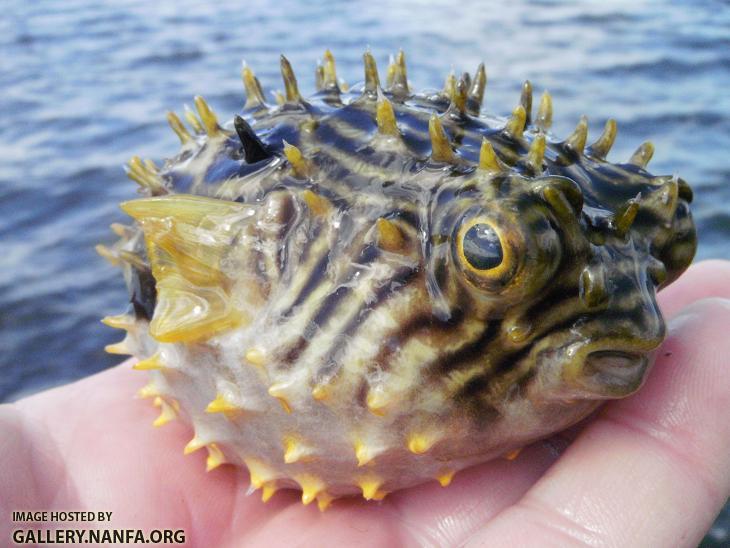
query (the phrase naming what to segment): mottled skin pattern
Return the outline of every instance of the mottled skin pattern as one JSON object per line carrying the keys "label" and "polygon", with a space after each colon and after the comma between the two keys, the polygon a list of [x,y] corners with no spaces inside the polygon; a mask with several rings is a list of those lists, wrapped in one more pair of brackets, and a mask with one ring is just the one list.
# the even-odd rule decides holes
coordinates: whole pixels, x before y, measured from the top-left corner
{"label": "mottled skin pattern", "polygon": [[133,304],[130,314],[106,318],[107,324],[127,330],[125,341],[107,350],[133,354],[142,360],[136,367],[151,370],[151,382],[142,392],[163,409],[157,425],[182,414],[196,430],[186,452],[207,447],[209,469],[225,462],[246,464],[266,500],[280,487],[301,488],[305,503],[316,499],[323,509],[334,497],[357,493],[377,500],[389,492],[434,478],[446,485],[457,470],[506,453],[577,422],[607,398],[624,397],[639,388],[665,329],[654,292],[674,280],[691,262],[697,241],[689,210],[691,188],[679,177],[652,175],[644,169],[653,149],[647,142],[624,165],[604,160],[616,136],[613,120],[594,144],[586,147],[587,124],[584,119],[565,141],[548,134],[553,108],[547,93],[533,114],[531,86],[526,81],[518,107],[507,121],[478,114],[487,78],[482,65],[474,76],[448,77],[444,91],[420,95],[409,90],[403,53],[391,64],[383,91],[372,56],[365,54],[365,83],[352,92],[343,92],[329,51],[317,72],[318,93],[304,100],[287,60],[281,59],[286,93],[271,107],[249,68],[242,73],[248,97],[241,115],[222,128],[202,98],[195,98],[199,116],[187,111],[191,133],[173,113],[168,119],[182,142],[181,152],[160,168],[134,157],[128,171],[148,197],[121,205],[137,222],[132,226],[113,225],[121,241],[99,252],[123,266]]}

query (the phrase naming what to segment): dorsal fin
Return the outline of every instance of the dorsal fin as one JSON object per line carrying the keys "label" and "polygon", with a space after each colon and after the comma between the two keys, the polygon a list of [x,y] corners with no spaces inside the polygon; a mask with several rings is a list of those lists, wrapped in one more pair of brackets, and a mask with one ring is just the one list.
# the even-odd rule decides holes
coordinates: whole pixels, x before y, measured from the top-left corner
{"label": "dorsal fin", "polygon": [[272,156],[267,149],[266,145],[260,140],[254,131],[244,118],[237,115],[234,118],[234,127],[242,144],[245,156],[246,162],[250,164],[266,159]]}
{"label": "dorsal fin", "polygon": [[396,136],[400,135],[397,125],[392,103],[385,96],[382,91],[378,87],[377,94],[376,119],[379,133],[386,135]]}
{"label": "dorsal fin", "polygon": [[133,156],[129,161],[126,167],[126,172],[128,177],[136,182],[141,186],[148,189],[152,195],[159,195],[167,193],[167,188],[155,165],[151,160],[143,161],[137,156]]}
{"label": "dorsal fin", "polygon": [[393,84],[396,70],[395,61],[395,57],[390,53],[389,61],[386,72],[386,89],[391,89]]}
{"label": "dorsal fin", "polygon": [[299,178],[305,178],[309,176],[310,172],[310,164],[304,157],[300,149],[297,147],[284,141],[284,153],[286,158],[290,164],[295,175]]}
{"label": "dorsal fin", "polygon": [[479,163],[478,166],[479,169],[488,173],[498,173],[504,170],[505,167],[497,156],[491,143],[486,137],[483,137],[480,149]]}
{"label": "dorsal fin", "polygon": [[605,159],[611,148],[612,147],[616,137],[617,129],[616,121],[613,119],[607,119],[603,132],[595,142],[589,147],[588,152],[591,156],[601,159]]}
{"label": "dorsal fin", "polygon": [[364,92],[373,94],[377,93],[380,83],[376,62],[370,51],[366,51],[363,56],[365,72],[365,85]]}
{"label": "dorsal fin", "polygon": [[281,55],[280,60],[281,72],[285,87],[285,97],[287,102],[301,102],[302,99],[298,89],[296,78],[291,65],[284,55]]}
{"label": "dorsal fin", "polygon": [[521,139],[525,128],[526,114],[524,107],[522,105],[518,105],[513,111],[505,126],[503,131],[511,138],[516,140]]}
{"label": "dorsal fin", "polygon": [[471,76],[469,72],[463,72],[461,77],[464,81],[465,83],[467,97],[472,84],[472,80]]}
{"label": "dorsal fin", "polygon": [[586,144],[588,132],[588,121],[586,116],[582,116],[575,129],[572,134],[563,141],[563,145],[565,148],[578,155],[582,155]]}
{"label": "dorsal fin", "polygon": [[640,195],[629,200],[619,207],[613,217],[613,222],[617,235],[622,238],[627,234],[637,215],[640,207],[639,203]]}
{"label": "dorsal fin", "polygon": [[168,111],[166,116],[169,124],[171,128],[181,141],[181,145],[191,141],[192,137],[183,123],[177,115],[173,111]]}
{"label": "dorsal fin", "polygon": [[337,92],[339,94],[340,90],[337,78],[335,60],[333,55],[329,49],[327,49],[324,54],[323,61],[323,79],[322,83],[323,89]]}
{"label": "dorsal fin", "polygon": [[544,91],[538,109],[535,125],[541,130],[547,132],[550,128],[552,124],[552,117],[553,113],[552,100],[551,96],[548,91]]}
{"label": "dorsal fin", "polygon": [[587,308],[592,309],[603,307],[608,299],[608,293],[606,289],[605,275],[605,271],[602,265],[586,266],[580,274],[579,283],[579,294],[582,301]]}
{"label": "dorsal fin", "polygon": [[537,134],[531,143],[527,158],[527,163],[534,174],[540,174],[543,170],[543,163],[546,147],[546,138],[544,134]]}
{"label": "dorsal fin", "polygon": [[468,112],[473,115],[478,115],[480,111],[487,82],[487,77],[484,63],[480,63],[475,74],[474,78],[468,93],[467,104]]}
{"label": "dorsal fin", "polygon": [[215,114],[202,96],[195,96],[194,101],[204,128],[206,133],[210,138],[221,133],[221,129],[219,125]]}
{"label": "dorsal fin", "polygon": [[393,68],[392,83],[390,87],[390,91],[397,96],[407,95],[409,93],[405,55],[401,48],[398,53],[393,64]]}
{"label": "dorsal fin", "polygon": [[184,114],[185,118],[190,125],[193,129],[196,134],[201,134],[206,133],[201,122],[198,118],[193,110],[186,104],[184,106]]}
{"label": "dorsal fin", "polygon": [[654,148],[653,144],[649,140],[640,145],[632,155],[628,162],[629,163],[641,168],[646,168],[654,153]]}
{"label": "dorsal fin", "polygon": [[431,115],[429,122],[429,134],[431,139],[432,147],[431,158],[436,161],[450,163],[455,160],[455,156],[448,138],[438,117],[435,113]]}
{"label": "dorsal fin", "polygon": [[447,111],[448,115],[459,118],[463,116],[466,112],[466,107],[468,95],[468,84],[466,79],[463,75],[455,84],[452,92],[450,105]]}
{"label": "dorsal fin", "polygon": [[246,94],[246,101],[244,107],[245,110],[254,109],[258,109],[266,106],[264,95],[260,85],[252,70],[244,63],[242,69],[242,78]]}
{"label": "dorsal fin", "polygon": [[531,83],[528,79],[523,83],[520,100],[520,105],[524,108],[526,116],[525,117],[525,121],[526,127],[530,125],[532,121],[532,112],[533,92]]}

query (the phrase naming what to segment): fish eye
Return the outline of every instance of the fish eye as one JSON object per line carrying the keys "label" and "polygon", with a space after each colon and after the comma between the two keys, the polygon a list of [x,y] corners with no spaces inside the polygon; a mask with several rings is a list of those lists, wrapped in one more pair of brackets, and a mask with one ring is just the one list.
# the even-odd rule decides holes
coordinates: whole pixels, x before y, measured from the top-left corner
{"label": "fish eye", "polygon": [[518,251],[520,247],[515,234],[511,236],[501,228],[500,221],[490,216],[479,215],[463,221],[455,239],[455,255],[462,269],[472,282],[490,291],[501,291],[512,279],[518,268]]}
{"label": "fish eye", "polygon": [[461,243],[463,258],[472,268],[481,271],[491,270],[498,267],[503,261],[503,251],[500,239],[493,227],[485,222],[479,222],[470,226],[465,232]]}

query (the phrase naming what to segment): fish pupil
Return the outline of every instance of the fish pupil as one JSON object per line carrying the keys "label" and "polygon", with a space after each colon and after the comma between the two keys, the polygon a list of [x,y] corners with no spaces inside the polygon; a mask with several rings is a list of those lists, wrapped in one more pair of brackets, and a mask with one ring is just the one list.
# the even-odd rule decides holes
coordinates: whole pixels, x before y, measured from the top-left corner
{"label": "fish pupil", "polygon": [[483,223],[479,223],[469,228],[464,236],[463,247],[465,257],[472,267],[479,270],[489,270],[497,267],[503,262],[503,250],[498,236],[494,230],[490,225]]}

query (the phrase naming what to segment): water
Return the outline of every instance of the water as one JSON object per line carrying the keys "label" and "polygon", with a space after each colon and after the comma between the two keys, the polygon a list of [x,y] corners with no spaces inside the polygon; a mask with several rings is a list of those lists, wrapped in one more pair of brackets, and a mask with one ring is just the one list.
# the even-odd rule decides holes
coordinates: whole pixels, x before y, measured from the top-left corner
{"label": "water", "polygon": [[[490,76],[485,103],[490,112],[506,115],[517,102],[522,81],[528,77],[537,91],[550,89],[555,105],[555,134],[568,135],[582,113],[589,114],[591,134],[596,136],[608,116],[617,118],[620,134],[610,158],[625,159],[643,140],[652,139],[657,148],[651,172],[682,174],[695,188],[694,212],[700,234],[699,258],[730,257],[730,169],[727,162],[730,138],[730,10],[722,1],[599,2],[450,2],[296,2],[291,0],[199,3],[191,1],[157,2],[70,0],[62,2],[5,0],[0,25],[0,197],[0,402],[112,366],[118,359],[101,352],[120,335],[99,324],[99,316],[122,311],[126,295],[120,275],[93,252],[94,243],[114,241],[108,223],[125,220],[115,204],[133,196],[135,185],[125,178],[121,166],[133,153],[159,160],[176,152],[177,140],[164,122],[164,113],[202,94],[221,115],[231,116],[243,105],[238,63],[245,58],[267,89],[281,89],[277,54],[286,53],[298,74],[302,91],[312,92],[314,63],[328,46],[336,55],[339,74],[351,83],[362,78],[361,53],[370,46],[383,72],[388,54],[402,47],[408,55],[409,77],[417,87],[440,87],[449,69],[472,71],[484,59]],[[727,515],[706,542],[708,546],[728,543]]]}

